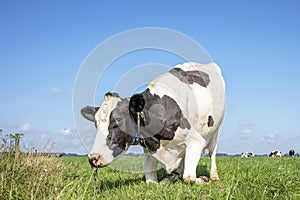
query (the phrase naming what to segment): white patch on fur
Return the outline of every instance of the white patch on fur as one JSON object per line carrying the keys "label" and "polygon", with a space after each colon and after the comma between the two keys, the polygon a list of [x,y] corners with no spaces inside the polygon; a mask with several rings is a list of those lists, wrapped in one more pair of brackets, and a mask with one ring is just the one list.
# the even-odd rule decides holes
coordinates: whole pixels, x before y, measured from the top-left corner
{"label": "white patch on fur", "polygon": [[[151,93],[162,97],[166,95],[173,99],[179,106],[183,114],[191,126],[190,129],[178,127],[172,140],[161,140],[160,147],[153,155],[146,150],[144,159],[146,183],[157,182],[156,168],[159,161],[169,173],[178,168],[184,158],[184,164],[183,177],[186,182],[203,183],[202,179],[196,177],[196,170],[199,160],[204,149],[208,149],[211,157],[211,178],[218,181],[218,177],[215,159],[217,146],[218,130],[224,116],[225,102],[225,84],[220,69],[215,63],[201,64],[191,62],[175,66],[175,68],[180,68],[185,71],[195,70],[204,72],[208,74],[210,81],[206,88],[196,83],[190,84],[183,83],[179,78],[168,72],[153,80],[148,87]],[[117,97],[110,97],[108,96],[96,114],[96,118],[98,130],[93,149],[91,153],[99,155],[107,164],[113,161],[113,152],[106,146],[106,138],[108,134],[109,118],[111,112],[116,106],[121,99]],[[210,115],[214,121],[214,126],[208,127],[208,121]]]}
{"label": "white patch on fur", "polygon": [[110,114],[113,109],[115,109],[118,103],[121,99],[117,97],[113,97],[109,96],[111,97],[105,97],[105,101],[103,103],[100,107],[95,116],[95,117],[97,124],[97,128],[98,128],[96,136],[93,147],[91,153],[91,154],[100,155],[104,163],[108,164],[114,160],[113,153],[113,151],[109,149],[107,145],[106,144],[106,138],[109,133],[108,131],[109,121]]}
{"label": "white patch on fur", "polygon": [[[211,63],[203,65],[196,63],[183,63],[185,64],[175,66],[174,68],[180,68],[185,71],[189,71],[193,70],[202,71],[208,74],[210,81],[207,87],[204,87],[196,83],[191,84],[187,84],[183,82],[171,73],[166,73],[152,81],[148,87],[151,93],[162,97],[166,95],[176,101],[182,111],[184,117],[187,119],[191,126],[191,130],[178,128],[172,141],[161,141],[161,147],[152,156],[165,166],[167,173],[169,173],[174,170],[179,166],[181,159],[185,158],[183,179],[190,180],[201,183],[201,179],[196,179],[196,168],[200,158],[201,154],[205,148],[209,149],[212,164],[211,168],[212,174],[217,180],[218,178],[215,160],[217,136],[218,136],[218,129],[223,119],[225,106],[225,84],[221,74],[221,71],[215,63]],[[214,124],[212,127],[208,127],[208,117],[213,116]]]}

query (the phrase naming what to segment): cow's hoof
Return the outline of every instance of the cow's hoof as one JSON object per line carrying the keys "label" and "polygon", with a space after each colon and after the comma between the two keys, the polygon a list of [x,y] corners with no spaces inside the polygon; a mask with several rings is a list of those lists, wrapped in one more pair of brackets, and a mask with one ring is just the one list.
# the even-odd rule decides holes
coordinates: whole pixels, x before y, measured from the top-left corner
{"label": "cow's hoof", "polygon": [[197,177],[195,183],[198,184],[206,184],[210,182],[209,178],[205,176],[200,176],[198,179]]}
{"label": "cow's hoof", "polygon": [[218,176],[216,177],[211,177],[210,180],[215,181],[219,181],[220,180]]}
{"label": "cow's hoof", "polygon": [[162,179],[159,183],[160,184],[167,184],[171,183],[171,180],[170,180],[166,178]]}
{"label": "cow's hoof", "polygon": [[196,183],[196,179],[198,178],[190,177],[186,177],[185,179],[184,177],[184,182],[189,183],[187,184],[192,184]]}
{"label": "cow's hoof", "polygon": [[148,184],[158,184],[158,182],[156,181],[152,181],[154,180],[147,179],[146,182]]}
{"label": "cow's hoof", "polygon": [[171,174],[166,174],[163,178],[159,183],[161,184],[165,184],[170,183],[180,178],[179,174],[175,172]]}
{"label": "cow's hoof", "polygon": [[208,177],[204,176],[202,176],[198,177],[202,179],[204,183],[206,183],[210,182],[210,179]]}
{"label": "cow's hoof", "polygon": [[184,179],[185,182],[191,184],[205,184],[210,182],[210,179],[208,177],[204,176],[200,176],[199,178],[188,177]]}

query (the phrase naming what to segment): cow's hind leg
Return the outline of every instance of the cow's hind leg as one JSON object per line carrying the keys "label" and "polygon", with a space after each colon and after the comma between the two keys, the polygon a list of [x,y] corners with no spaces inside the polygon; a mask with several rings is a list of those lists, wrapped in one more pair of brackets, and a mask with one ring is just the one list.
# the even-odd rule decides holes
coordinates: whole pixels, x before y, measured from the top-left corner
{"label": "cow's hind leg", "polygon": [[200,159],[202,150],[203,150],[206,145],[206,141],[200,136],[202,138],[197,138],[197,140],[193,140],[188,143],[187,146],[185,157],[184,169],[183,178],[185,182],[190,183],[202,183],[206,182],[202,179],[196,177],[196,169]]}
{"label": "cow's hind leg", "polygon": [[213,146],[211,150],[209,147],[209,154],[211,159],[211,163],[210,178],[212,180],[219,180],[218,173],[217,174],[216,160],[216,156],[217,144],[215,144],[214,147]]}
{"label": "cow's hind leg", "polygon": [[219,180],[219,177],[217,171],[216,160],[217,144],[216,145],[217,141],[217,136],[218,134],[216,133],[213,139],[208,147],[210,159],[211,159],[211,163],[210,178],[212,180]]}
{"label": "cow's hind leg", "polygon": [[152,155],[145,153],[144,158],[144,171],[145,175],[146,183],[158,183],[157,176],[157,169],[158,163],[157,159],[155,159]]}

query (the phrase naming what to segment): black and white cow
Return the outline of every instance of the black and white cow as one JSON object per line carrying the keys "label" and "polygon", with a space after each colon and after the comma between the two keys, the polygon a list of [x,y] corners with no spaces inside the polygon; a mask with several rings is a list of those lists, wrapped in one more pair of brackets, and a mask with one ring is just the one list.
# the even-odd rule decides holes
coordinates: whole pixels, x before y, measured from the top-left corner
{"label": "black and white cow", "polygon": [[252,152],[245,152],[243,153],[242,153],[241,157],[248,157],[246,158],[251,157],[255,157],[255,154]]}
{"label": "black and white cow", "polygon": [[157,169],[158,163],[162,164],[170,176],[174,170],[188,183],[202,183],[203,179],[196,177],[196,168],[200,159],[201,153],[206,149],[208,149],[211,160],[210,180],[219,180],[215,159],[217,146],[218,131],[224,115],[225,103],[225,85],[220,69],[215,63],[201,64],[188,62],[181,65],[177,65],[171,70],[152,81],[144,92],[136,94],[129,98],[122,98],[116,93],[106,93],[103,104],[99,107],[93,107],[89,106],[82,108],[81,113],[87,119],[94,122],[98,130],[92,151],[88,156],[90,164],[94,167],[102,167],[106,166],[123,154],[128,149],[130,145],[137,144],[143,146],[145,155],[144,160],[144,167],[146,182],[157,182]]}
{"label": "black and white cow", "polygon": [[277,151],[272,151],[269,155],[269,157],[282,157],[282,155],[280,151],[276,150]]}
{"label": "black and white cow", "polygon": [[292,148],[289,152],[289,156],[294,157],[295,153],[295,152]]}

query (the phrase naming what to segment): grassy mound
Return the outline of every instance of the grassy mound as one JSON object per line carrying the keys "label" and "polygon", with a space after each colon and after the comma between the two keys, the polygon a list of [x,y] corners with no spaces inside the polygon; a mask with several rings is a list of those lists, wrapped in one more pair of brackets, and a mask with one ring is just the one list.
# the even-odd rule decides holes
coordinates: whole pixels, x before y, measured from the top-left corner
{"label": "grassy mound", "polygon": [[6,199],[36,199],[37,197],[42,199],[57,197],[64,185],[64,181],[63,172],[65,169],[65,164],[56,158],[52,157],[41,156],[29,154],[8,154],[2,153],[0,156],[0,194],[1,198]]}

